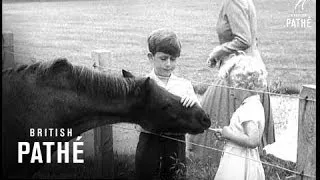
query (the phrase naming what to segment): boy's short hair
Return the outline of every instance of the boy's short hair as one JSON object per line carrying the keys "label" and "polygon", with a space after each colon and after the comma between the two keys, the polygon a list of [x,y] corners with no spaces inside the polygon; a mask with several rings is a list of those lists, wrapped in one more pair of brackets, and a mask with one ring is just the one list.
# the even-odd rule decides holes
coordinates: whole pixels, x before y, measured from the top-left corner
{"label": "boy's short hair", "polygon": [[219,75],[220,77],[225,79],[229,84],[236,88],[241,88],[251,90],[265,90],[265,89],[267,85],[266,76],[267,78],[267,72],[264,64],[262,61],[255,58],[251,56],[243,55],[237,55],[239,56],[234,56],[227,60],[226,60],[225,64],[221,67],[219,71]]}
{"label": "boy's short hair", "polygon": [[181,48],[181,44],[177,36],[173,31],[166,29],[158,29],[150,33],[148,40],[148,47],[150,52],[154,55],[158,52],[162,52],[164,53],[172,55],[170,56],[178,57],[180,56]]}

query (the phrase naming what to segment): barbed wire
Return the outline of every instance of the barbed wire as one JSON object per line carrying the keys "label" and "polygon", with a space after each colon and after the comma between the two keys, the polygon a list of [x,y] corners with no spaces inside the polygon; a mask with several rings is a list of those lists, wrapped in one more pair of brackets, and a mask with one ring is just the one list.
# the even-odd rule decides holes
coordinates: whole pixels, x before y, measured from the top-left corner
{"label": "barbed wire", "polygon": [[[232,155],[242,158],[250,160],[267,165],[273,167],[281,169],[298,175],[312,178],[316,178],[316,176],[311,175],[302,173],[288,169],[283,167],[266,162],[260,160],[260,161],[255,159],[244,156],[240,156],[240,155],[219,149],[212,147],[207,146],[195,143],[189,141],[185,141],[175,138],[161,134],[150,132],[143,131],[131,128],[129,128],[118,125],[112,124],[114,125],[109,125],[111,126],[129,130],[134,131],[141,132],[154,135],[168,139],[176,141],[183,143],[189,143],[196,146],[212,150],[218,151],[222,153],[226,153]],[[234,145],[233,147],[235,147]]]}
{"label": "barbed wire", "polygon": [[[241,88],[230,87],[230,86],[216,84],[203,82],[201,81],[196,81],[192,80],[190,81],[194,84],[201,84],[209,86],[213,86],[218,87],[231,89],[248,91],[252,92],[261,93],[278,96],[282,96],[284,97],[301,99],[303,100],[316,102],[316,99],[312,99],[308,97],[302,98],[298,96],[288,95],[287,94],[275,93],[268,91],[262,91],[252,90]],[[93,67],[96,67],[100,68],[100,70],[106,70],[121,71],[121,69],[114,68],[108,67],[100,66],[93,62]],[[7,52],[12,54],[16,54],[22,56],[29,57],[34,64],[36,61],[36,58],[29,56],[22,53],[18,53],[7,50],[4,50]],[[46,60],[38,58],[37,59],[38,59],[42,61],[46,61]],[[142,74],[138,74],[138,76],[145,76]],[[87,66],[88,65],[82,64],[83,66]],[[88,67],[92,67],[92,66],[90,66]]]}

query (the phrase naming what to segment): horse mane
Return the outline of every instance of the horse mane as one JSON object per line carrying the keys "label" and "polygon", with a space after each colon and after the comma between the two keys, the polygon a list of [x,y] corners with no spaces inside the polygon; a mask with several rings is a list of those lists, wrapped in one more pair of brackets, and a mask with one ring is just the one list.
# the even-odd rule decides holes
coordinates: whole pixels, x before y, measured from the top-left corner
{"label": "horse mane", "polygon": [[47,85],[52,86],[58,88],[67,88],[75,90],[78,93],[87,93],[90,97],[106,98],[108,99],[116,97],[124,97],[132,93],[137,85],[137,81],[132,78],[124,78],[121,76],[109,75],[93,69],[84,66],[74,65],[69,62],[66,58],[59,58],[52,61],[38,62],[34,64],[28,65],[23,65],[18,67],[14,69],[3,70],[1,74],[8,73],[9,75],[13,75],[12,71],[13,72],[18,73],[26,73],[30,72],[35,73],[37,78],[36,83],[40,84],[44,83]]}

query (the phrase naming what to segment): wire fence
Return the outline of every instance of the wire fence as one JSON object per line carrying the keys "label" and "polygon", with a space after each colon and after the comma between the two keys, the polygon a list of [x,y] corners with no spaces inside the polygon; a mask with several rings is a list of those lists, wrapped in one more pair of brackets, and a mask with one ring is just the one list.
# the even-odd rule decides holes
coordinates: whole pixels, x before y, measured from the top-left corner
{"label": "wire fence", "polygon": [[[261,161],[244,156],[239,156],[241,155],[236,154],[226,151],[221,150],[216,148],[203,145],[191,142],[188,142],[178,139],[168,136],[161,134],[145,131],[143,131],[131,128],[125,127],[118,125],[111,125],[114,127],[134,131],[136,131],[140,133],[142,132],[154,135],[168,139],[183,143],[189,143],[193,145],[211,150],[218,151],[222,153],[226,153],[231,155],[246,159],[260,163],[261,162],[262,164],[284,170],[297,175],[302,176],[313,178],[316,178],[316,176],[311,175],[302,173],[285,168],[277,165],[272,164],[267,162]],[[208,130],[212,130],[210,127]],[[239,148],[234,146],[233,146],[235,148]]]}
{"label": "wire fence", "polygon": [[[288,172],[293,173],[302,177],[306,177],[315,178],[317,177],[315,176],[295,171],[276,165],[267,162],[261,161],[243,156],[238,155],[233,153],[221,150],[216,148],[203,145],[191,142],[187,142],[179,139],[174,138],[161,134],[143,131],[145,133],[153,134],[154,135],[165,138],[184,143],[189,143],[193,145],[211,150],[218,151],[222,153],[226,153],[232,155],[242,158],[244,158],[252,161],[259,162],[268,166],[274,167]],[[316,99],[312,99],[307,97],[305,98],[301,98],[298,96],[289,95],[278,93],[274,93],[266,91],[257,91],[240,88],[236,88],[227,86],[208,83],[196,81],[190,81],[193,83],[202,84],[210,86],[214,86],[224,88],[232,89],[249,91],[259,93],[265,93],[271,95],[286,97],[293,98],[303,99],[303,100],[316,102]],[[22,53],[18,53],[7,50],[5,50],[5,52],[20,56],[22,56],[30,58],[33,63],[35,63],[39,61],[39,60],[43,62],[47,61],[47,60],[36,58],[26,55]],[[110,67],[106,67],[100,66],[96,64],[92,64],[94,65],[90,67],[97,67],[103,70],[107,70],[110,71],[110,70],[119,72],[121,69],[114,68]],[[111,126],[116,127],[133,131],[142,132],[141,130],[140,130],[124,127],[117,125],[113,125]],[[146,75],[138,74],[138,76],[144,76]],[[89,66],[84,64],[83,64],[83,66]],[[212,130],[210,127],[208,130]]]}

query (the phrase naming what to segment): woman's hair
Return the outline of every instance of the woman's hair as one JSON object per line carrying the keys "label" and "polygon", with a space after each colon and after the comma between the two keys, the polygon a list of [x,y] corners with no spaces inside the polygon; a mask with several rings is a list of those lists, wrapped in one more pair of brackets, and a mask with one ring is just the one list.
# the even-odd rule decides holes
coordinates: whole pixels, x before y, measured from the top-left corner
{"label": "woman's hair", "polygon": [[172,55],[170,56],[178,57],[180,56],[181,46],[181,44],[177,36],[173,31],[166,29],[158,29],[150,33],[148,40],[148,44],[149,50],[154,56],[157,52],[161,52],[166,53]]}
{"label": "woman's hair", "polygon": [[266,82],[267,72],[264,63],[260,60],[258,60],[251,56],[243,55],[232,56],[229,60],[226,60],[225,64],[220,68],[219,72],[219,76],[227,81],[230,86],[237,88],[241,88],[251,90],[264,90],[267,86],[267,80]]}

